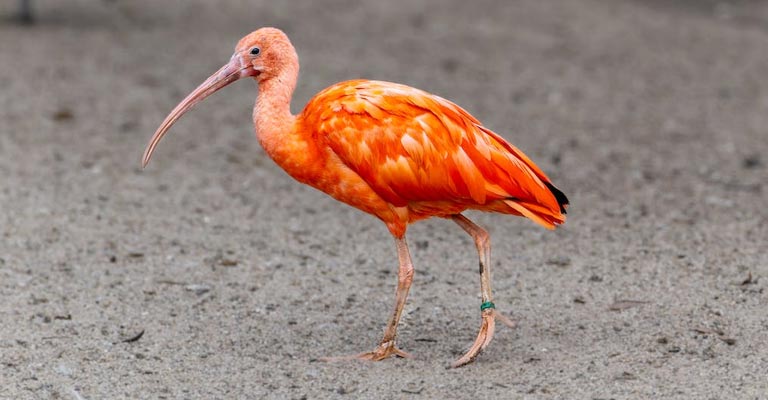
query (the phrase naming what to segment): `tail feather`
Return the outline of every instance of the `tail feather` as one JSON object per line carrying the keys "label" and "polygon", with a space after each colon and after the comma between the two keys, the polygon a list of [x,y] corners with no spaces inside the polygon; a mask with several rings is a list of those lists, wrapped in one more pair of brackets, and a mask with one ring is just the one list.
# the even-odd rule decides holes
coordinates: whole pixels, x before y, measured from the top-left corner
{"label": "tail feather", "polygon": [[569,204],[569,201],[565,194],[549,182],[544,182],[548,189],[551,191],[559,205],[561,213],[565,214],[567,213],[566,209]]}
{"label": "tail feather", "polygon": [[565,215],[549,209],[538,204],[522,202],[516,200],[511,199],[507,200],[503,200],[505,204],[521,215],[529,219],[550,230],[555,229],[556,226],[565,222]]}

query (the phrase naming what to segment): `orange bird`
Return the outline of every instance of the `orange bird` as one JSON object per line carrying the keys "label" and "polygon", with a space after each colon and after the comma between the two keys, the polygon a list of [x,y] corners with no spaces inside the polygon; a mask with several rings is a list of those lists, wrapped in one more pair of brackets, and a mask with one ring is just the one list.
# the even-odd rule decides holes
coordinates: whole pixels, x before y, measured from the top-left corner
{"label": "orange bird", "polygon": [[458,367],[472,362],[492,340],[496,318],[512,327],[514,323],[496,311],[492,300],[489,234],[460,213],[470,209],[524,216],[549,229],[565,221],[566,196],[552,185],[546,175],[521,151],[487,128],[467,112],[450,101],[417,89],[394,83],[366,80],[352,80],[331,86],[313,97],[299,115],[291,115],[290,103],[299,73],[298,56],[287,36],[276,28],[261,28],[239,40],[231,60],[192,92],[167,116],[147,145],[142,164],[146,166],[159,141],[182,114],[214,92],[241,78],[252,77],[260,88],[253,113],[256,135],[268,155],[292,177],[383,221],[395,240],[399,263],[395,306],[380,344],[372,351],[346,357],[326,358],[330,360],[353,358],[378,361],[392,356],[411,357],[395,345],[397,326],[411,285],[414,272],[405,236],[408,224],[430,217],[450,218],[473,238],[478,251],[481,293],[481,328],[471,348],[452,365]]}

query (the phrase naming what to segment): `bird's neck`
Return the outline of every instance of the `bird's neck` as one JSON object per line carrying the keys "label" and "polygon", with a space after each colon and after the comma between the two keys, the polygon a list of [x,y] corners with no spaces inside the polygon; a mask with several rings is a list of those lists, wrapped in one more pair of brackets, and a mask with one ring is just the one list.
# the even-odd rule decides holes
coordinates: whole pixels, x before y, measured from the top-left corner
{"label": "bird's neck", "polygon": [[281,167],[292,176],[300,181],[304,181],[308,178],[302,176],[304,170],[303,165],[306,160],[315,150],[311,142],[305,139],[296,128],[296,117],[291,114],[290,107],[292,95],[296,85],[298,74],[298,61],[283,70],[280,74],[265,80],[259,83],[259,92],[253,115],[257,138],[268,155]]}
{"label": "bird's neck", "polygon": [[269,141],[274,136],[279,136],[289,129],[295,118],[293,116],[290,111],[290,106],[291,100],[296,84],[298,73],[298,65],[283,69],[278,75],[265,80],[259,83],[259,93],[257,98],[253,117],[257,135],[262,144],[264,140]]}

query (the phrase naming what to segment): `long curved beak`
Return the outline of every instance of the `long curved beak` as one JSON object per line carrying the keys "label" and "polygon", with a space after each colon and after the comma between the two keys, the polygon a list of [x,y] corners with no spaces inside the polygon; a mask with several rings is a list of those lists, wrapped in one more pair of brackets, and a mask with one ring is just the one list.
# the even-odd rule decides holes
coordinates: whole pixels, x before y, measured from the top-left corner
{"label": "long curved beak", "polygon": [[175,107],[158,128],[150,140],[144,152],[142,160],[142,167],[146,167],[157,145],[165,134],[178,119],[195,105],[220,89],[244,77],[257,75],[259,71],[255,70],[250,63],[243,62],[242,58],[237,53],[232,56],[230,61],[207,79]]}

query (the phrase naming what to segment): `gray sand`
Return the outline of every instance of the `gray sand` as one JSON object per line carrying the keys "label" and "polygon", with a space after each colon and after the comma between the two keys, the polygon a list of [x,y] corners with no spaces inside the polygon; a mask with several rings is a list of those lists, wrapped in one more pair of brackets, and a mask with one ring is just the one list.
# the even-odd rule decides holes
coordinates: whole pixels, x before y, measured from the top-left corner
{"label": "gray sand", "polygon": [[[0,34],[0,399],[124,399],[351,398],[768,399],[768,257],[765,252],[768,229],[768,3],[753,1],[421,1],[306,1],[40,1],[36,2],[38,25],[23,27],[2,19]],[[201,105],[174,127],[145,171],[138,166],[145,143],[166,114],[189,91],[228,59],[238,38],[256,28],[271,25],[285,29],[300,53],[302,72],[293,107],[297,112],[315,92],[339,80],[363,77],[406,83],[452,99],[529,154],[572,199],[565,227],[551,233],[522,218],[468,213],[492,233],[495,304],[519,322],[518,329],[499,328],[494,342],[475,364],[453,371],[444,368],[469,346],[479,325],[479,285],[472,241],[450,221],[432,220],[414,225],[408,230],[417,276],[402,320],[399,344],[417,358],[331,364],[312,362],[313,358],[371,350],[379,339],[392,306],[397,264],[393,241],[381,222],[293,181],[267,158],[253,136],[250,116],[256,85],[241,81]],[[16,2],[0,3],[0,14],[11,15]]]}

